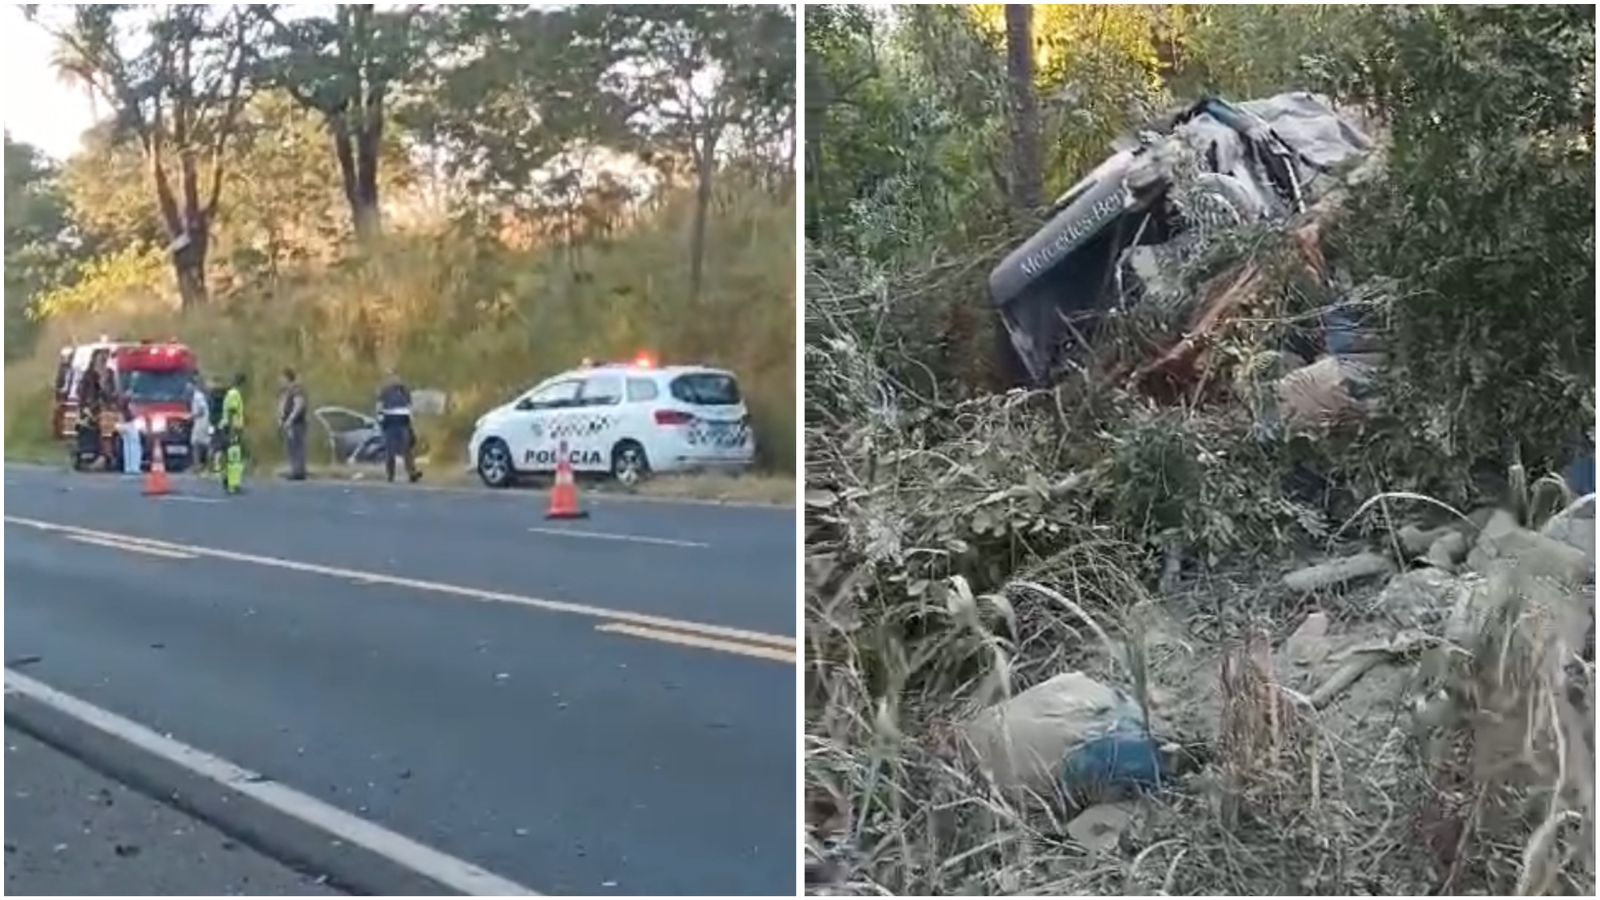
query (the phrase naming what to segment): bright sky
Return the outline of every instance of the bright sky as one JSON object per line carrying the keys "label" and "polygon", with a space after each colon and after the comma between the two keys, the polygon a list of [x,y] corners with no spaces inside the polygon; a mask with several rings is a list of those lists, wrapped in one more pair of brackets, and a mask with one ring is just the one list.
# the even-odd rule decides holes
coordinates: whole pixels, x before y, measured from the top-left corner
{"label": "bright sky", "polygon": [[58,159],[64,159],[78,149],[82,132],[94,123],[93,110],[88,98],[81,90],[67,86],[58,80],[51,67],[52,40],[42,29],[26,20],[19,6],[0,6],[0,84],[7,86],[0,93],[0,120],[13,139],[33,144]]}

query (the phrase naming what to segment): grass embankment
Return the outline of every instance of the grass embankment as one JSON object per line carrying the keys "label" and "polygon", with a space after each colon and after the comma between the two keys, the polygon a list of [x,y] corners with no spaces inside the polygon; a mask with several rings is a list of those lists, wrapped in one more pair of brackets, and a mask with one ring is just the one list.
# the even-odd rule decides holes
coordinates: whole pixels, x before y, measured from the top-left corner
{"label": "grass embankment", "polygon": [[[262,466],[275,466],[283,456],[273,427],[279,372],[287,365],[299,371],[314,404],[370,409],[382,371],[393,365],[413,387],[446,391],[448,410],[418,423],[434,471],[460,469],[473,422],[484,412],[540,379],[577,365],[581,359],[629,359],[646,349],[665,363],[703,363],[727,367],[738,374],[759,436],[758,472],[750,487],[731,487],[726,479],[665,479],[648,491],[792,496],[795,428],[794,211],[792,201],[780,202],[754,192],[732,191],[720,198],[711,218],[704,286],[697,301],[688,299],[688,212],[685,204],[670,205],[630,232],[577,250],[511,250],[495,242],[448,235],[398,234],[338,265],[289,271],[273,281],[220,289],[209,307],[182,313],[149,301],[46,321],[33,354],[6,368],[6,457],[56,460],[61,451],[48,432],[55,353],[64,342],[106,334],[163,338],[175,335],[195,348],[210,379],[245,372],[249,442]],[[314,440],[313,460],[324,445]]]}
{"label": "grass embankment", "polygon": [[[1283,330],[1301,318],[1290,246],[1272,245],[1228,266],[1269,265],[1284,278],[1256,280],[1255,316],[1216,334],[1208,390],[1175,407],[1156,404],[1098,363],[1064,376],[1052,389],[973,396],[957,379],[931,380],[946,350],[918,339],[924,320],[895,320],[893,308],[949,309],[947,271],[918,271],[870,290],[827,273],[807,279],[806,454],[806,766],[809,889],[834,895],[1176,895],[1579,893],[1593,888],[1592,650],[1593,585],[1527,585],[1505,570],[1418,569],[1392,581],[1292,591],[1280,576],[1309,560],[1374,549],[1407,566],[1392,529],[1439,505],[1384,491],[1383,442],[1363,444],[1332,425],[1285,430],[1271,381],[1249,362],[1284,344]],[[1003,787],[962,730],[980,712],[1074,669],[1124,693],[1175,760],[1160,788],[1098,815],[1130,817],[1099,849],[1067,825],[1098,800],[1124,798],[1087,778],[1029,795]],[[1111,361],[1157,346],[1131,319],[1101,332],[1097,349]],[[1019,749],[1074,718],[1066,701],[1015,726]],[[1385,661],[1349,685],[1349,658],[1375,646]],[[1319,613],[1328,633],[1290,640]]]}

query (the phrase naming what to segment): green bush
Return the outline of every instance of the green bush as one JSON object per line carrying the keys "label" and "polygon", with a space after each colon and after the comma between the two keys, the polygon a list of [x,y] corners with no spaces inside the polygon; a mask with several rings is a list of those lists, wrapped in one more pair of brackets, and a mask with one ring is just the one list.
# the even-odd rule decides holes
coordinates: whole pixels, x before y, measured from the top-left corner
{"label": "green bush", "polygon": [[1388,326],[1392,364],[1384,382],[1384,411],[1372,430],[1368,448],[1400,484],[1458,497],[1467,487],[1467,472],[1484,463],[1500,470],[1519,457],[1532,470],[1556,468],[1590,438],[1594,420],[1594,14],[1592,6],[1476,7],[1383,7],[1351,35],[1349,56],[1329,68],[1333,89],[1380,110],[1391,137],[1385,173],[1362,191],[1330,243],[1358,278],[1392,278],[1396,284],[1380,320]]}

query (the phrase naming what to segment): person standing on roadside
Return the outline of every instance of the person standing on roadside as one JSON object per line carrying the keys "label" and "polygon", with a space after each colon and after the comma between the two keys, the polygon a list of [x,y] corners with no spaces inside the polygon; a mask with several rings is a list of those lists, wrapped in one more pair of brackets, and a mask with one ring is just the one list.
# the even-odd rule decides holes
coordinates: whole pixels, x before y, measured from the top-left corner
{"label": "person standing on roadside", "polygon": [[223,464],[223,486],[226,493],[235,494],[241,492],[244,470],[243,441],[245,422],[242,389],[246,381],[245,373],[239,372],[224,397],[220,419],[225,457]]}
{"label": "person standing on roadside", "polygon": [[308,426],[307,396],[303,386],[298,380],[294,369],[286,367],[283,371],[283,386],[280,398],[280,428],[284,437],[289,466],[287,478],[294,481],[304,481],[307,476],[307,451],[306,442]]}
{"label": "person standing on roadside", "polygon": [[191,385],[190,410],[191,465],[196,474],[203,476],[210,461],[212,444],[210,402],[204,380],[197,370]]}
{"label": "person standing on roadside", "polygon": [[377,406],[385,445],[385,468],[388,481],[394,482],[397,456],[403,456],[409,480],[416,483],[421,477],[421,472],[416,469],[414,458],[415,437],[412,420],[412,402],[410,392],[395,372],[389,371],[379,389]]}
{"label": "person standing on roadside", "polygon": [[89,366],[80,387],[80,417],[86,416],[98,438],[97,446],[107,469],[111,469],[117,452],[114,444],[120,440],[118,426],[123,419],[118,401],[119,395],[115,375],[110,366],[108,351],[101,349],[93,352]]}

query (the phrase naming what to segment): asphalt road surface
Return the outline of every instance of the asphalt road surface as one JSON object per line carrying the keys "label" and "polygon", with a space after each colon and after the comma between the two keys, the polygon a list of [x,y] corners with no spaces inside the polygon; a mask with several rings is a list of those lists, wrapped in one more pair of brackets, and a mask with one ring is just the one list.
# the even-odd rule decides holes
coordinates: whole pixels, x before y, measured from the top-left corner
{"label": "asphalt road surface", "polygon": [[8,465],[5,470],[7,667],[94,706],[272,779],[409,839],[541,893],[624,894],[791,894],[795,889],[795,535],[793,510],[586,497],[587,521],[547,522],[542,495],[254,481],[244,497],[224,498],[211,480],[175,475],[176,497],[144,498],[137,479]]}
{"label": "asphalt road surface", "polygon": [[294,871],[210,827],[105,777],[53,748],[9,728],[6,732],[6,842],[5,881],[7,894],[28,896],[217,894],[222,895],[331,895],[337,893],[316,877]]}

